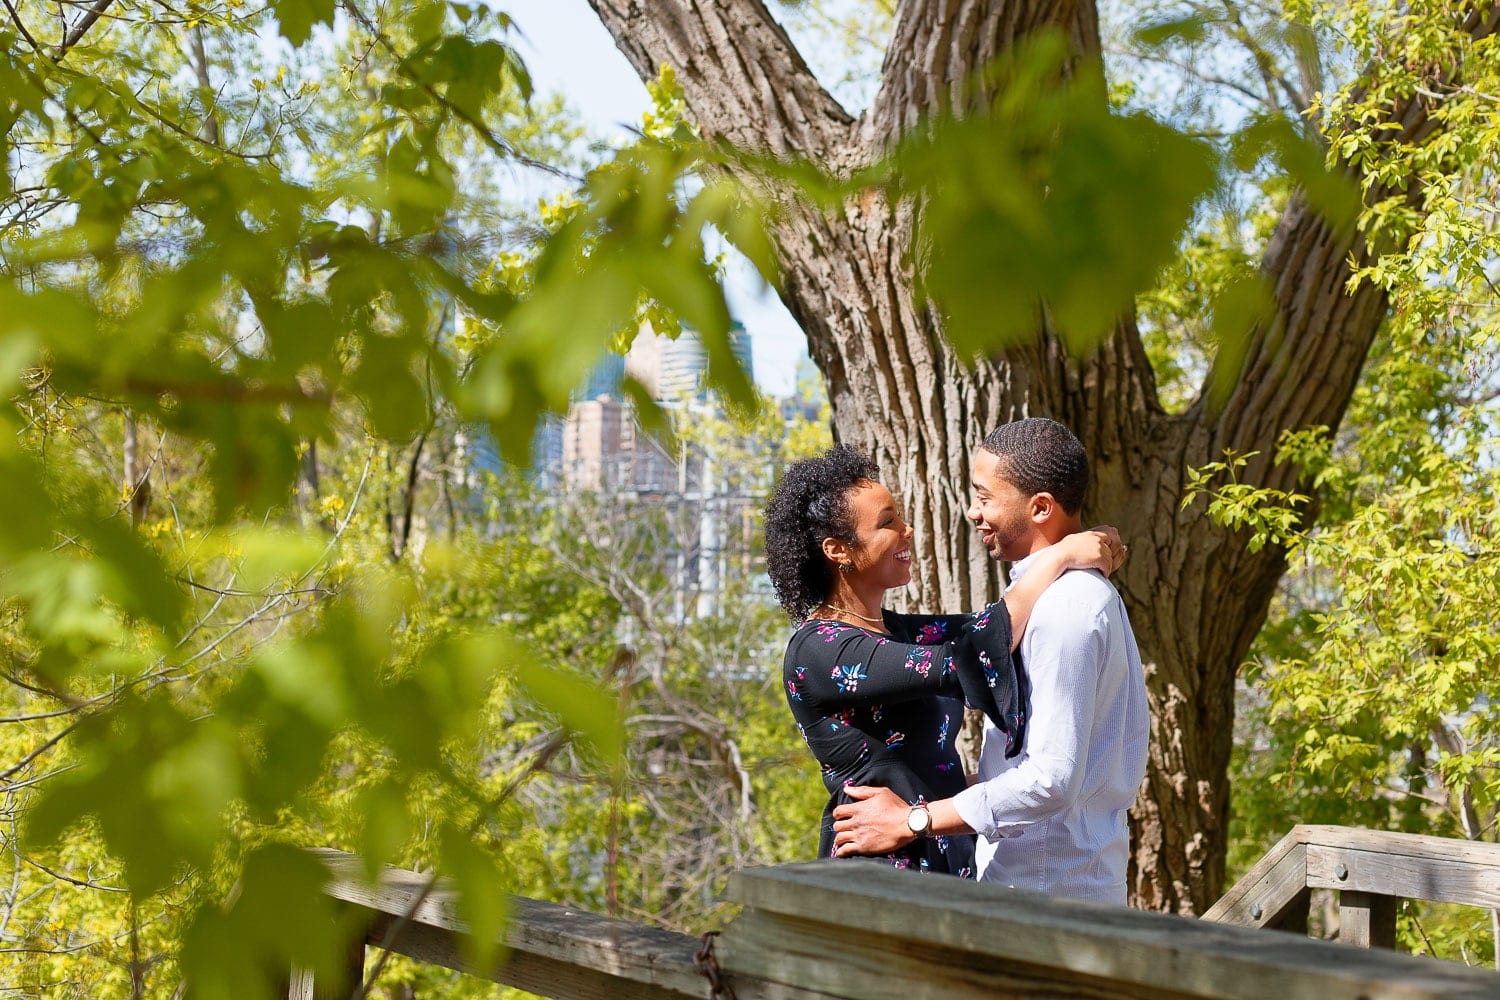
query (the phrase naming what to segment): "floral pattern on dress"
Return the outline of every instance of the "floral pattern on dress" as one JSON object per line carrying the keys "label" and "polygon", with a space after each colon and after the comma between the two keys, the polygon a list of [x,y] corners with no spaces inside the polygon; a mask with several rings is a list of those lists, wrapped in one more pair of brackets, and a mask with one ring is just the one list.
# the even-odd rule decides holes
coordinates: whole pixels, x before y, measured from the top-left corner
{"label": "floral pattern on dress", "polygon": [[933,655],[931,649],[920,646],[912,646],[906,654],[906,669],[915,671],[919,676],[924,678],[928,677],[932,664]]}
{"label": "floral pattern on dress", "polygon": [[862,663],[858,664],[836,664],[831,671],[831,677],[838,686],[839,691],[852,694],[858,691],[859,683],[866,678],[868,672]]}
{"label": "floral pattern on dress", "polygon": [[801,692],[806,680],[806,668],[802,666],[796,666],[794,672],[794,676],[786,680],[786,687],[789,700],[796,701],[802,701]]}
{"label": "floral pattern on dress", "polygon": [[998,682],[999,678],[999,674],[989,656],[985,651],[981,650],[978,654],[978,661],[984,675],[987,684],[990,688],[994,688]]}
{"label": "floral pattern on dress", "polygon": [[825,622],[817,623],[816,633],[823,638],[824,643],[831,643],[837,640],[839,636],[852,627],[833,622]]}
{"label": "floral pattern on dress", "polygon": [[916,630],[915,642],[920,645],[932,645],[942,642],[947,633],[946,625],[942,620],[936,620],[925,624]]}

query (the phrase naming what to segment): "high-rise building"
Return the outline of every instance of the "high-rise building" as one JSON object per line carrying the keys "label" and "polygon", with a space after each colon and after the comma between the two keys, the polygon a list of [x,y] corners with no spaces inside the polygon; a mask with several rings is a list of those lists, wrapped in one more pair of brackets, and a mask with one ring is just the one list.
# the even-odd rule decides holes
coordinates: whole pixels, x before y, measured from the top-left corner
{"label": "high-rise building", "polygon": [[621,385],[626,371],[626,362],[624,357],[612,351],[606,351],[588,374],[584,381],[572,394],[574,401],[594,399],[606,395],[622,399]]}
{"label": "high-rise building", "polygon": [[657,495],[673,493],[681,487],[682,476],[678,461],[654,438],[639,425],[629,404],[606,394],[596,398],[575,403],[561,424],[560,485],[570,490],[619,491]]}
{"label": "high-rise building", "polygon": [[617,471],[615,467],[620,457],[622,428],[629,419],[624,404],[606,395],[573,403],[562,425],[562,484],[569,489],[600,490],[617,485]]}
{"label": "high-rise building", "polygon": [[[628,507],[676,526],[653,553],[673,587],[675,613],[684,618],[717,614],[727,580],[754,575],[738,563],[747,557],[759,500],[730,484],[726,469],[719,469],[701,449],[687,448],[669,454],[659,441],[643,430],[621,386],[626,377],[638,383],[679,420],[699,420],[717,412],[718,403],[705,388],[706,350],[696,332],[685,329],[678,338],[663,338],[644,326],[626,356],[606,354],[579,387],[566,416],[548,422],[549,430],[538,433],[536,479],[542,486],[567,492],[599,492]],[[732,351],[753,378],[751,336],[737,323],[730,334]]]}
{"label": "high-rise building", "polygon": [[[706,399],[705,379],[708,360],[708,353],[698,333],[685,327],[676,339],[655,334],[647,325],[638,334],[625,361],[625,370],[659,400],[671,400],[685,398]],[[736,320],[730,330],[731,351],[752,380],[754,376],[751,334]]]}

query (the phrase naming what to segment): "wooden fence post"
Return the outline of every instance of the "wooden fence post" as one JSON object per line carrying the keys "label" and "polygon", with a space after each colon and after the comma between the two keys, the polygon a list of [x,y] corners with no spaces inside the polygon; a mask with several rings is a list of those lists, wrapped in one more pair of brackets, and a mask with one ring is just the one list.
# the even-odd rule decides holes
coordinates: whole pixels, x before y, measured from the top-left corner
{"label": "wooden fence post", "polygon": [[1375,947],[1393,949],[1395,945],[1397,899],[1391,896],[1343,889],[1340,894],[1339,903],[1340,924],[1338,941],[1366,948]]}
{"label": "wooden fence post", "polygon": [[348,942],[338,974],[332,980],[316,978],[311,969],[293,968],[288,981],[287,1000],[347,1000],[357,987],[363,983],[366,952],[366,934],[362,931]]}

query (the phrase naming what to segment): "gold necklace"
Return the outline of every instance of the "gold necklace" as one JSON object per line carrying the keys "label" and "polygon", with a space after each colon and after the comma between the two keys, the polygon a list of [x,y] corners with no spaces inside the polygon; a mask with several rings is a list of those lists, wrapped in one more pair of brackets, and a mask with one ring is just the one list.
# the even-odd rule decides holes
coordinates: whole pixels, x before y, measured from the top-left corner
{"label": "gold necklace", "polygon": [[852,610],[837,606],[825,601],[819,605],[832,611],[838,612],[858,618],[864,621],[883,625],[883,617],[874,617],[866,616]]}

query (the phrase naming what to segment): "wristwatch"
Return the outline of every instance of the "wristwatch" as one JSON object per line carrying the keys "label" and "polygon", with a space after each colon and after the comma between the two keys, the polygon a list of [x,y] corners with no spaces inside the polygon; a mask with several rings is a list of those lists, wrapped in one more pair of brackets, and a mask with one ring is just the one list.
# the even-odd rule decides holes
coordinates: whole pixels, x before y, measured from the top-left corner
{"label": "wristwatch", "polygon": [[910,809],[907,819],[908,830],[917,837],[923,837],[927,835],[931,826],[931,816],[926,804],[917,804]]}

